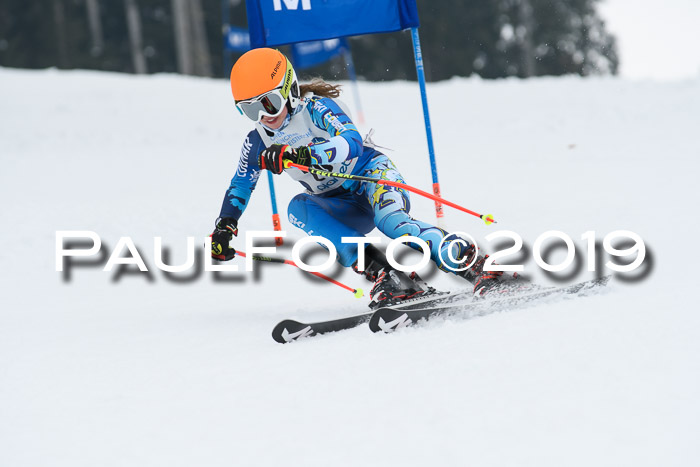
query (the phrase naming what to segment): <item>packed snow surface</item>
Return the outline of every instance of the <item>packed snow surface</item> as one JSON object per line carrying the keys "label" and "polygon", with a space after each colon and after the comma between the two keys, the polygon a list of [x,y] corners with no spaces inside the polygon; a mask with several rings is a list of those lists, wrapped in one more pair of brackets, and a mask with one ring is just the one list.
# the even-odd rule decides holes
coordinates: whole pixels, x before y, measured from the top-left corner
{"label": "packed snow surface", "polygon": [[[497,230],[515,231],[525,240],[525,252],[510,258],[525,264],[525,275],[542,284],[569,283],[606,274],[607,253],[600,255],[596,272],[588,272],[585,233],[592,230],[599,241],[614,230],[632,230],[644,239],[648,255],[639,271],[614,276],[610,294],[555,302],[468,320],[440,319],[389,335],[373,335],[366,326],[281,346],[271,339],[270,330],[281,319],[319,320],[362,312],[369,302],[290,266],[266,263],[239,273],[192,272],[165,274],[155,266],[154,237],[162,237],[171,265],[185,262],[188,236],[196,237],[197,252],[211,230],[250,124],[234,108],[227,81],[164,75],[138,77],[85,71],[27,71],[0,69],[0,194],[2,198],[0,346],[0,466],[241,466],[245,465],[354,466],[688,466],[700,463],[700,347],[697,296],[700,80],[666,83],[624,81],[616,78],[507,80],[454,79],[427,87],[443,197],[496,218],[499,224],[489,227],[471,216],[446,207],[446,228],[468,232],[487,248],[494,248],[483,237]],[[431,181],[419,91],[415,82],[360,83],[366,125],[361,130],[377,129],[373,140],[386,148],[410,184],[430,191]],[[578,266],[552,276],[544,274],[531,257],[535,238],[551,229],[565,232],[576,243]],[[93,231],[101,237],[103,256],[61,273],[56,271],[56,231]],[[246,231],[271,230],[271,207],[265,175],[241,221],[237,246],[244,250]],[[122,236],[133,239],[150,272],[101,270]],[[275,177],[280,213],[301,187],[286,176]],[[457,290],[467,285],[436,270],[422,271],[437,288]],[[432,202],[413,195],[413,216],[434,221]],[[276,256],[291,258],[291,244],[305,235],[283,220],[289,238]],[[370,287],[351,271],[328,271],[353,287]],[[560,247],[549,258],[553,264],[565,258]],[[326,258],[319,252],[311,258],[319,264]],[[356,110],[350,91],[344,100]]]}

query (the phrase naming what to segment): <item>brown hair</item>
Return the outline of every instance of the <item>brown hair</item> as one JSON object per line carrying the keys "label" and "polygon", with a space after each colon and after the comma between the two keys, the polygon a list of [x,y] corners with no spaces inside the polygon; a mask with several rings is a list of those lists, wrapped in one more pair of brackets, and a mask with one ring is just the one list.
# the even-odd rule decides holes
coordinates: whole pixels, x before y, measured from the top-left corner
{"label": "brown hair", "polygon": [[310,92],[318,96],[336,98],[340,96],[341,90],[341,85],[335,85],[327,83],[321,78],[314,78],[309,84],[303,84],[299,86],[301,98]]}

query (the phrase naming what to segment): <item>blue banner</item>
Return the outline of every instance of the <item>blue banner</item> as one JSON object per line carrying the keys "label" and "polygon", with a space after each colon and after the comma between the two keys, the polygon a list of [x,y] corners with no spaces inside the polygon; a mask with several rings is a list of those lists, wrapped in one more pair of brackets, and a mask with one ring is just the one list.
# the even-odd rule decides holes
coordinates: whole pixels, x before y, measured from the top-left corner
{"label": "blue banner", "polygon": [[249,31],[246,29],[229,26],[224,35],[225,43],[225,50],[245,52],[251,49]]}
{"label": "blue banner", "polygon": [[348,36],[396,31],[419,26],[416,0],[246,0],[247,13],[251,44],[253,48],[329,39]]}
{"label": "blue banner", "polygon": [[298,43],[292,45],[292,63],[296,69],[300,69],[309,68],[321,64],[342,53],[347,47],[347,42],[345,38],[331,39],[321,41],[314,41]]}

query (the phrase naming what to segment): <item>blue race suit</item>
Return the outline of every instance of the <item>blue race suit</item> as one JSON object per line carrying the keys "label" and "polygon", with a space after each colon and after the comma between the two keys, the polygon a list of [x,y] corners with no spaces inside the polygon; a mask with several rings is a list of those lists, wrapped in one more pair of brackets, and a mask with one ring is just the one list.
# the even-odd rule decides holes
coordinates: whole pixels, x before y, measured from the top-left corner
{"label": "blue race suit", "polygon": [[[338,261],[347,268],[357,262],[357,244],[341,243],[341,237],[359,237],[368,233],[375,227],[392,239],[407,235],[421,238],[429,245],[431,258],[440,268],[446,270],[442,262],[454,268],[460,267],[446,254],[451,242],[445,242],[440,252],[440,242],[450,234],[436,226],[410,217],[410,197],[405,189],[333,177],[324,178],[292,168],[284,171],[301,183],[307,191],[292,198],[288,208],[289,222],[311,235],[323,236],[334,244],[338,252]],[[405,183],[400,173],[389,158],[369,145],[365,146],[359,133],[339,102],[333,99],[314,96],[304,99],[278,130],[271,130],[258,123],[255,130],[248,134],[243,146],[237,170],[226,193],[220,213],[220,217],[240,218],[257,183],[260,173],[257,157],[263,149],[271,144],[287,144],[294,147],[308,145],[311,150],[311,165],[318,165],[327,171],[353,174]],[[465,246],[459,243],[452,243],[457,250],[452,257],[460,258]]]}

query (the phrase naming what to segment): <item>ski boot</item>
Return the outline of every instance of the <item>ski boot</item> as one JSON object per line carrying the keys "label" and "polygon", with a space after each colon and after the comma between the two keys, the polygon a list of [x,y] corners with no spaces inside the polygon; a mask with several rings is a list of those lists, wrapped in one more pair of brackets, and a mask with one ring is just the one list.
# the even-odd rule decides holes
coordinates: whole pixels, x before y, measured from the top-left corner
{"label": "ski boot", "polygon": [[464,255],[465,264],[470,264],[473,260],[475,264],[459,274],[474,285],[474,296],[479,298],[503,288],[503,271],[486,271],[483,269],[485,261],[490,255],[478,255],[474,261],[475,247],[471,243]]}
{"label": "ski boot", "polygon": [[409,275],[392,267],[381,252],[372,245],[368,245],[365,250],[366,266],[364,271],[359,271],[357,261],[351,268],[375,284],[370,291],[370,308],[375,309],[385,306],[398,304],[406,300],[429,294],[436,293],[435,289],[429,286],[414,272]]}

